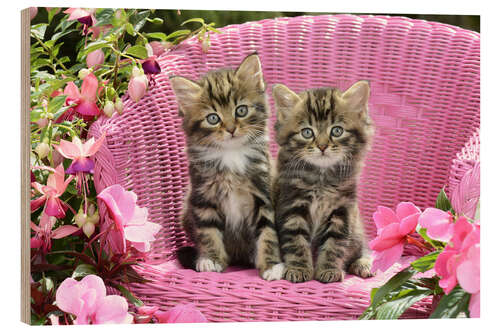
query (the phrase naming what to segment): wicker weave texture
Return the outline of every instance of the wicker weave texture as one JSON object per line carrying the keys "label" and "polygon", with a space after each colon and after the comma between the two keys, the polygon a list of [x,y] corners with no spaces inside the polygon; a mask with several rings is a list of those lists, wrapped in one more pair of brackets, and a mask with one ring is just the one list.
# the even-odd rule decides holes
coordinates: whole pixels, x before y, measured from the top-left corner
{"label": "wicker weave texture", "polygon": [[[194,79],[210,70],[237,66],[246,55],[257,51],[261,59],[269,97],[271,84],[282,83],[297,91],[316,87],[335,86],[344,89],[359,79],[371,80],[370,113],[377,127],[373,147],[367,158],[359,189],[359,201],[368,236],[375,237],[375,227],[370,217],[378,205],[393,207],[400,201],[409,200],[422,207],[432,205],[440,188],[447,182],[449,164],[455,155],[479,125],[479,34],[447,25],[397,17],[338,15],[326,15],[311,17],[281,18],[224,27],[221,34],[211,35],[211,49],[205,54],[196,39],[189,40],[160,57],[161,74],[155,76],[156,83],[138,104],[125,97],[125,113],[108,118],[102,117],[91,126],[90,136],[99,136],[106,131],[106,143],[96,155],[95,180],[97,192],[116,182],[137,193],[140,205],[148,207],[151,220],[163,226],[148,260],[147,273],[155,283],[137,288],[140,295],[165,308],[183,299],[192,300],[205,297],[204,313],[214,321],[227,316],[232,320],[293,320],[297,318],[317,319],[334,318],[342,319],[353,318],[361,313],[368,299],[368,292],[358,296],[358,304],[341,292],[343,284],[322,285],[312,281],[301,285],[308,297],[276,298],[280,315],[274,313],[268,303],[250,292],[238,292],[239,283],[249,277],[225,281],[228,274],[190,273],[186,271],[165,272],[158,268],[166,260],[174,258],[175,249],[187,242],[179,224],[184,192],[188,181],[184,139],[177,113],[177,103],[168,81],[170,75],[181,75]],[[273,285],[252,277],[262,295],[273,295]],[[247,304],[252,311],[244,314],[232,310],[228,304]],[[198,284],[210,284],[211,293],[192,293]],[[279,288],[300,288],[282,281]],[[274,106],[270,98],[272,108],[271,129],[275,119]],[[277,145],[271,141],[272,154],[276,155]],[[226,291],[225,282],[235,284]],[[107,217],[102,223],[111,223]]]}

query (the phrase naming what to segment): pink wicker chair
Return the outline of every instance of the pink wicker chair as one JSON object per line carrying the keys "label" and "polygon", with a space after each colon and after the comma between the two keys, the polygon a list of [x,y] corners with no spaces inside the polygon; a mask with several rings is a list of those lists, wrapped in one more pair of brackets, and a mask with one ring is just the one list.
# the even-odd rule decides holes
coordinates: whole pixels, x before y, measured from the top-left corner
{"label": "pink wicker chair", "polygon": [[[138,204],[149,208],[151,220],[163,226],[149,256],[141,267],[141,273],[153,282],[131,286],[136,295],[149,305],[158,305],[164,310],[180,303],[193,302],[210,321],[255,321],[356,319],[368,305],[370,288],[381,285],[397,270],[410,261],[412,257],[405,257],[388,272],[366,280],[348,275],[343,283],[322,284],[316,281],[299,284],[282,281],[264,282],[254,269],[232,268],[223,273],[199,273],[174,267],[175,249],[189,243],[180,227],[179,218],[188,179],[184,140],[177,114],[177,104],[168,80],[169,75],[182,75],[195,79],[209,70],[224,67],[235,67],[249,53],[259,51],[269,92],[272,84],[283,83],[295,90],[324,86],[347,87],[358,79],[371,80],[370,112],[377,127],[373,148],[367,159],[361,181],[359,200],[368,238],[373,238],[376,232],[371,216],[378,205],[393,207],[400,201],[409,200],[422,207],[432,206],[441,187],[447,182],[449,166],[455,154],[479,126],[479,34],[448,25],[398,17],[335,15],[272,19],[224,27],[221,34],[211,35],[211,49],[205,54],[196,39],[188,40],[159,58],[162,73],[155,77],[156,83],[138,104],[126,97],[124,114],[99,118],[90,129],[90,136],[98,137],[106,130],[106,142],[95,157],[95,185],[98,192],[110,185],[118,183],[138,194]],[[403,317],[414,318],[427,316],[431,305],[431,299],[425,299],[408,310]],[[110,223],[104,205],[100,205],[104,225]],[[275,156],[277,148],[273,142],[270,148]]]}

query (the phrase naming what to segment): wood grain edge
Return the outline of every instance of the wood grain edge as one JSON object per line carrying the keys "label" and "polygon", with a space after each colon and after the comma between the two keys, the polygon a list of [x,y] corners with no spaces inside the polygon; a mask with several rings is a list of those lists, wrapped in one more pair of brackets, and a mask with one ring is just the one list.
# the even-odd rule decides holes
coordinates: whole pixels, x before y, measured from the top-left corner
{"label": "wood grain edge", "polygon": [[30,220],[30,210],[29,206],[30,198],[30,162],[29,158],[30,150],[29,120],[30,96],[30,18],[29,7],[21,11],[21,95],[21,154],[21,250],[21,321],[27,324],[31,324],[30,279],[30,230],[29,226]]}

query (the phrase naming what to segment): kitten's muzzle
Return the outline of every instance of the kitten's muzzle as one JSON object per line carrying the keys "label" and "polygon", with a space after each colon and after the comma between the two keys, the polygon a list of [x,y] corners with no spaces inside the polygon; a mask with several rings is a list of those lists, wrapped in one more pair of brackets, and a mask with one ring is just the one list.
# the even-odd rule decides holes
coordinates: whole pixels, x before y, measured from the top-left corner
{"label": "kitten's muzzle", "polygon": [[317,146],[321,151],[323,155],[324,153],[324,152],[328,146],[325,144],[321,144]]}

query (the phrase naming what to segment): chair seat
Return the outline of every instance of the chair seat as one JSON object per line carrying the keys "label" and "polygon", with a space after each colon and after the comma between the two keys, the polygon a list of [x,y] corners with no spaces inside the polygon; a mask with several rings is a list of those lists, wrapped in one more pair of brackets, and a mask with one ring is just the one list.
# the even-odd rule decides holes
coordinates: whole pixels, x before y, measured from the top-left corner
{"label": "chair seat", "polygon": [[[143,296],[142,301],[147,305],[156,305],[163,309],[167,309],[178,304],[193,303],[211,321],[217,322],[240,321],[284,321],[325,320],[350,320],[357,319],[370,303],[370,295],[371,289],[382,285],[397,272],[407,266],[415,257],[405,256],[387,271],[378,273],[375,277],[366,279],[347,274],[343,282],[326,284],[316,281],[294,284],[285,280],[272,281],[268,282],[260,278],[256,269],[237,267],[230,267],[224,273],[206,272],[196,272],[192,270],[180,268],[176,260],[158,264],[145,264],[140,266],[140,273],[152,282],[132,286],[132,291]],[[433,298],[428,297],[413,306],[403,314],[402,318],[425,318],[429,313]]]}

